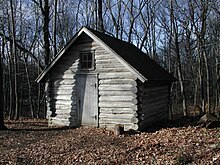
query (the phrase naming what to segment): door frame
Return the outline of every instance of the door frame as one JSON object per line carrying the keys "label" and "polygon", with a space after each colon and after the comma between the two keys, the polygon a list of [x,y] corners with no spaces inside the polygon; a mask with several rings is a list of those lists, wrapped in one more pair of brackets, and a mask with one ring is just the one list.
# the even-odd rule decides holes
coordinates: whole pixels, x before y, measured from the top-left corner
{"label": "door frame", "polygon": [[77,117],[78,117],[77,121],[79,126],[83,125],[82,124],[82,120],[81,117],[83,116],[80,116],[81,106],[79,100],[80,96],[79,95],[78,86],[77,88],[78,84],[77,86],[78,82],[77,81],[78,81],[78,77],[81,76],[94,76],[96,80],[95,80],[96,85],[95,89],[96,101],[94,104],[95,104],[96,109],[94,109],[95,113],[97,114],[96,116],[96,120],[95,125],[88,125],[91,126],[99,127],[99,113],[98,100],[99,102],[98,88],[99,84],[98,83],[98,73],[77,73],[76,75],[76,99],[77,113]]}

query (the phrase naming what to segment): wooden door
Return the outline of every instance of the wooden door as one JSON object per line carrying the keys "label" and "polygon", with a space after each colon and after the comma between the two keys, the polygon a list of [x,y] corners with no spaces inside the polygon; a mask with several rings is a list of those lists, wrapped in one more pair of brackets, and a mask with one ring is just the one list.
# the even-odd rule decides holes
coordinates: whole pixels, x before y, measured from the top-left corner
{"label": "wooden door", "polygon": [[78,111],[79,123],[80,121],[81,125],[85,125],[98,126],[98,92],[97,87],[98,89],[97,80],[97,75],[93,74],[80,74],[78,75],[77,76],[77,88]]}

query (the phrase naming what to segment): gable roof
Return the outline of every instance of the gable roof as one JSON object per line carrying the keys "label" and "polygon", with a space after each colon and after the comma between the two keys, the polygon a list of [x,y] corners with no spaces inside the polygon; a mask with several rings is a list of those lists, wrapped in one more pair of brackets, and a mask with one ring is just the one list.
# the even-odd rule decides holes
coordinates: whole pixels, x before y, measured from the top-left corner
{"label": "gable roof", "polygon": [[39,83],[57,62],[61,57],[83,32],[84,33],[86,34],[102,46],[108,51],[115,56],[118,60],[124,64],[127,69],[128,69],[138,77],[142,82],[147,81],[163,81],[172,82],[176,81],[176,79],[158,64],[143,52],[135,46],[134,45],[124,41],[115,38],[95,30],[84,27],[79,30],[79,31],[67,44],[57,55],[53,60],[46,68],[38,77],[36,80]]}

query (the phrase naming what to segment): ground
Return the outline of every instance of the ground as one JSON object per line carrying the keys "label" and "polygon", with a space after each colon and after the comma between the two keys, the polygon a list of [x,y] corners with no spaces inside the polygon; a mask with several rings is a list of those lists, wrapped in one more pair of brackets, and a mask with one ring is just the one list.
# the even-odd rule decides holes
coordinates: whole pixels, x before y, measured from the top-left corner
{"label": "ground", "polygon": [[66,128],[48,128],[46,125],[46,120],[22,120],[18,121],[6,121],[6,125],[10,129],[5,131],[0,131],[0,164],[73,164],[188,164],[220,164],[220,128],[207,129],[196,126],[174,127],[163,128],[135,134],[127,132],[121,136],[116,136],[109,130],[98,128],[94,128],[84,127],[72,129]]}

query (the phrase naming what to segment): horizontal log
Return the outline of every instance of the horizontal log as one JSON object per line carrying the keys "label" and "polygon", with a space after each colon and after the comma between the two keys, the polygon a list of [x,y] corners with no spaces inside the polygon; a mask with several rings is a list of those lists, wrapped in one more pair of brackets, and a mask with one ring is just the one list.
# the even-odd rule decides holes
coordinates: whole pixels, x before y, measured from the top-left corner
{"label": "horizontal log", "polygon": [[125,101],[129,102],[133,100],[134,98],[131,96],[100,96],[99,99],[101,101]]}
{"label": "horizontal log", "polygon": [[48,90],[47,94],[61,95],[75,95],[76,93],[75,89],[68,90],[56,89],[58,88],[54,89]]}
{"label": "horizontal log", "polygon": [[95,59],[98,60],[115,60],[115,59],[111,54],[110,56],[109,52],[103,51],[96,51],[95,54]]}
{"label": "horizontal log", "polygon": [[101,117],[100,116],[99,121],[100,124],[113,123],[119,124],[120,123],[129,123],[127,124],[131,123],[129,124],[133,123],[136,124],[134,123],[138,123],[139,119],[138,121],[138,118],[134,117],[135,118],[122,118],[124,119],[120,118],[111,118],[105,117]]}
{"label": "horizontal log", "polygon": [[70,116],[72,114],[73,115],[77,114],[77,112],[75,108],[74,110],[68,109],[61,109],[63,110],[59,109],[56,109],[55,113],[60,115],[65,114]]}
{"label": "horizontal log", "polygon": [[136,115],[136,110],[134,110],[131,108],[100,108],[100,115],[101,113],[110,114],[121,114],[125,113],[128,114],[132,114]]}
{"label": "horizontal log", "polygon": [[123,66],[117,59],[107,60],[102,59],[104,60],[99,59],[101,60],[97,60],[96,63],[98,65],[103,64],[101,65],[105,64],[103,65],[114,64],[112,65],[117,64],[121,64]]}
{"label": "horizontal log", "polygon": [[[57,110],[69,110],[73,111],[77,109],[77,106],[75,105],[70,105],[72,104],[66,105],[62,105],[54,104],[56,105],[52,106],[53,107]],[[48,107],[48,109],[49,109],[49,108]]]}
{"label": "horizontal log", "polygon": [[76,105],[76,101],[60,100],[56,100],[58,101],[54,100],[50,103],[52,104],[59,105],[72,105],[70,106],[75,105]]}
{"label": "horizontal log", "polygon": [[57,85],[59,86],[55,86],[51,89],[56,90],[75,90],[75,85]]}
{"label": "horizontal log", "polygon": [[103,118],[118,119],[123,119],[121,120],[126,119],[130,119],[134,117],[137,117],[132,114],[125,114],[127,113],[121,114],[108,114],[100,113],[99,118]]}
{"label": "horizontal log", "polygon": [[124,72],[116,73],[118,72],[114,73],[100,73],[99,75],[99,79],[132,79],[136,80],[137,78],[138,77],[134,77],[136,76],[130,72]]}
{"label": "horizontal log", "polygon": [[151,109],[155,107],[162,106],[163,105],[164,106],[168,106],[168,101],[166,100],[160,100],[160,101],[148,103],[147,100],[145,103],[143,100],[142,105],[143,109],[147,109],[145,110],[150,109]]}
{"label": "horizontal log", "polygon": [[137,104],[137,100],[131,96],[101,96],[100,98],[99,96],[99,101],[102,102],[102,101],[107,102],[113,102],[117,101],[122,102],[130,102],[134,104]]}
{"label": "horizontal log", "polygon": [[122,68],[115,68],[117,67],[113,68],[105,68],[97,67],[96,69],[99,73],[103,73],[116,72],[127,72],[128,70],[124,67],[125,68],[120,67]]}
{"label": "horizontal log", "polygon": [[155,118],[159,120],[160,118],[161,117],[168,116],[168,115],[167,111],[157,111],[159,112],[155,111],[151,111],[151,113],[147,113],[140,116],[142,117],[139,117],[143,120],[150,118],[148,119],[152,118]]}
{"label": "horizontal log", "polygon": [[144,120],[140,120],[139,123],[140,126],[150,126],[155,123],[166,121],[168,119],[168,115],[164,114],[159,114],[155,116],[150,116],[145,118]]}
{"label": "horizontal log", "polygon": [[106,123],[98,125],[102,128],[105,128],[113,130],[114,126],[117,124],[122,124],[124,126],[124,130],[127,131],[131,129],[134,130],[138,130],[138,125],[137,124],[127,123]]}
{"label": "horizontal log", "polygon": [[134,86],[130,84],[119,84],[121,85],[113,84],[109,85],[105,84],[100,84],[98,89],[101,91],[133,91],[131,92],[135,93],[137,92],[137,88]]}
{"label": "horizontal log", "polygon": [[78,124],[76,120],[74,119],[71,120],[67,119],[52,118],[50,122],[49,126],[77,126]]}
{"label": "horizontal log", "polygon": [[53,99],[58,100],[63,100],[66,101],[64,100],[69,101],[76,101],[76,96],[70,95],[56,95],[58,96],[53,96]]}
{"label": "horizontal log", "polygon": [[140,115],[140,118],[144,119],[144,118],[148,117],[146,118],[153,116],[155,116],[163,114],[167,114],[168,110],[165,108],[160,110],[156,109],[153,109],[149,111],[142,111],[138,113],[141,113],[143,115]]}
{"label": "horizontal log", "polygon": [[101,80],[100,79],[99,84],[130,84],[134,86],[137,86],[137,84],[135,80],[129,79],[108,79],[110,80],[106,79],[105,80]]}
{"label": "horizontal log", "polygon": [[165,86],[144,86],[143,90],[144,92],[147,91],[145,92],[158,91],[162,91],[164,90],[168,91],[169,89],[167,85],[163,85]]}
{"label": "horizontal log", "polygon": [[141,96],[146,99],[150,98],[154,98],[162,96],[169,96],[169,95],[168,91],[158,91],[156,92],[157,91],[154,92],[142,93]]}
{"label": "horizontal log", "polygon": [[96,67],[99,68],[122,68],[125,66],[120,63],[113,63],[115,64],[111,63],[113,64],[106,64],[108,65],[104,64],[96,64]]}
{"label": "horizontal log", "polygon": [[106,96],[131,96],[135,98],[137,97],[136,92],[137,91],[99,91],[99,95],[103,96],[101,95]]}
{"label": "horizontal log", "polygon": [[107,107],[114,108],[131,108],[135,110],[136,108],[137,110],[137,105],[133,104],[130,102],[99,102],[99,107],[104,108],[109,108]]}
{"label": "horizontal log", "polygon": [[64,118],[68,118],[72,117],[73,118],[77,118],[77,114],[72,112],[68,113],[55,113],[57,114],[56,117],[58,118],[62,118],[60,119]]}
{"label": "horizontal log", "polygon": [[151,97],[142,97],[142,103],[147,104],[152,104],[156,102],[161,102],[162,101],[168,103],[169,102],[168,95],[167,96],[165,95],[160,95],[162,96],[153,97],[149,98]]}

